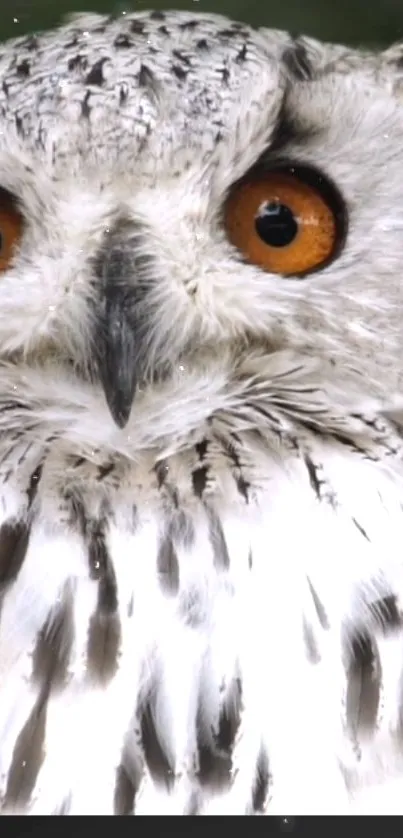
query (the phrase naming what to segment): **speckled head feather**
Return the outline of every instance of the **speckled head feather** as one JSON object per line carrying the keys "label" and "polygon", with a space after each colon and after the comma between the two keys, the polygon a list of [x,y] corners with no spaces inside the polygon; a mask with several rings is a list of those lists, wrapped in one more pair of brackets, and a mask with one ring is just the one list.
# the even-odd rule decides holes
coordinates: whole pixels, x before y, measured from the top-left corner
{"label": "speckled head feather", "polygon": [[[81,14],[57,30],[8,42],[0,48],[0,187],[13,195],[23,218],[23,235],[0,279],[0,801],[4,814],[334,814],[402,811],[400,602],[403,580],[400,544],[403,519],[402,411],[403,113],[403,47],[375,55],[236,23],[212,14],[141,12],[111,18]],[[266,171],[280,163],[314,168],[337,189],[344,211],[344,239],[335,257],[320,271],[301,278],[275,275],[246,260],[225,233],[224,204],[234,184],[263,166]]]}

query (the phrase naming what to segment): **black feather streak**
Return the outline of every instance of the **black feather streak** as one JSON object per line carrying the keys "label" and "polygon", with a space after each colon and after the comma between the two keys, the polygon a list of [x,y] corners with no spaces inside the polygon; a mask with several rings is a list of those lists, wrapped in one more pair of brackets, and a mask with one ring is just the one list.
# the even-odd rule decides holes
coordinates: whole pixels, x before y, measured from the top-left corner
{"label": "black feather streak", "polygon": [[11,519],[3,523],[0,529],[0,595],[3,588],[11,583],[17,578],[27,553],[30,535],[30,513],[37,491],[42,471],[42,467],[38,466],[31,476],[29,484],[27,488],[28,508],[26,512],[26,520]]}
{"label": "black feather streak", "polygon": [[307,51],[304,45],[297,40],[292,46],[286,48],[283,54],[283,61],[288,72],[294,81],[308,81],[312,79],[314,75],[312,65],[309,59]]}
{"label": "black feather streak", "polygon": [[140,86],[148,88],[153,92],[155,92],[157,88],[157,85],[155,77],[152,71],[146,64],[142,63],[139,71],[138,78],[138,82]]}
{"label": "black feather streak", "polygon": [[354,638],[351,645],[350,658],[348,669],[348,683],[346,701],[346,711],[347,723],[355,736],[359,737],[361,733],[373,732],[376,724],[380,695],[381,674],[379,656],[374,642],[368,633],[362,632]]}
{"label": "black feather streak", "polygon": [[328,618],[324,607],[308,576],[307,581],[308,585],[313,601],[316,611],[319,622],[322,628],[327,630],[330,627]]}
{"label": "black feather streak", "polygon": [[306,466],[308,473],[310,484],[318,499],[321,500],[321,482],[318,477],[317,468],[312,460],[308,454],[305,454],[304,458],[304,462]]}
{"label": "black feather streak", "polygon": [[248,45],[244,44],[238,53],[235,59],[236,64],[240,64],[242,63],[246,60],[247,56],[247,46]]}
{"label": "black feather streak", "polygon": [[210,737],[204,734],[200,710],[197,719],[197,732],[199,767],[199,781],[202,786],[207,786],[217,789],[223,789],[229,786],[231,782],[232,752],[240,722],[242,705],[242,686],[239,679],[235,679],[226,698],[226,702],[221,711],[217,729],[213,735],[213,742],[209,741]]}
{"label": "black feather streak", "polygon": [[228,570],[230,565],[230,559],[224,534],[221,523],[217,515],[211,509],[206,507],[206,509],[209,521],[209,530],[210,540],[213,550],[215,567],[222,570]]}
{"label": "black feather streak", "polygon": [[91,91],[87,91],[82,101],[81,106],[81,112],[83,117],[87,119],[89,118],[91,112],[90,101],[91,95]]}
{"label": "black feather streak", "polygon": [[89,542],[89,554],[90,576],[93,580],[98,580],[98,600],[96,609],[90,620],[88,636],[87,655],[87,670],[89,678],[101,683],[106,683],[112,678],[117,669],[119,652],[121,640],[121,626],[117,607],[118,605],[116,579],[112,563],[109,556],[102,525],[96,522],[92,524]]}
{"label": "black feather streak", "polygon": [[199,24],[199,21],[195,19],[192,19],[179,24],[179,29],[193,31],[198,28]]}
{"label": "black feather streak", "polygon": [[354,525],[358,530],[363,537],[370,543],[370,539],[364,529],[354,517],[352,519]]}
{"label": "black feather streak", "polygon": [[311,664],[317,664],[321,659],[318,647],[312,627],[310,626],[308,622],[304,620],[303,625],[303,633],[305,646],[308,659]]}
{"label": "black feather streak", "polygon": [[8,776],[6,791],[2,803],[3,810],[13,806],[23,806],[28,803],[35,786],[36,782],[45,754],[44,750],[47,704],[47,695],[42,693],[39,697],[17,739],[15,744]]}
{"label": "black feather streak", "polygon": [[130,815],[133,813],[136,793],[137,790],[124,766],[120,765],[117,770],[116,775],[116,781],[114,797],[114,814],[119,816]]}
{"label": "black feather streak", "polygon": [[[208,468],[207,465],[201,465],[192,472],[192,481],[194,494],[201,499],[207,484]],[[208,441],[204,439],[199,443],[195,445],[195,450],[201,463],[204,461],[208,450]]]}
{"label": "black feather streak", "polygon": [[264,812],[269,790],[270,773],[269,768],[269,760],[266,750],[262,747],[257,761],[255,785],[253,792],[253,799],[252,804],[254,813]]}
{"label": "black feather streak", "polygon": [[233,747],[237,731],[239,727],[242,702],[242,689],[240,681],[236,679],[233,684],[228,697],[226,703],[221,712],[216,739],[217,747],[221,750],[230,753]]}
{"label": "black feather streak", "polygon": [[36,496],[40,481],[42,473],[42,465],[39,465],[32,474],[30,480],[29,485],[27,491],[28,499],[28,503],[29,507],[31,507]]}
{"label": "black feather streak", "polygon": [[15,580],[19,573],[26,555],[29,541],[30,532],[28,524],[22,521],[11,520],[0,526],[0,586],[2,587],[9,584]]}
{"label": "black feather streak", "polygon": [[167,788],[171,788],[174,782],[174,773],[167,755],[164,751],[159,740],[154,721],[151,703],[148,701],[142,709],[140,724],[141,730],[141,738],[144,755],[147,765],[152,776],[155,781],[165,785]]}
{"label": "black feather streak", "polygon": [[172,65],[171,71],[176,77],[179,81],[184,81],[187,77],[188,71],[179,65],[177,63],[176,65]]}
{"label": "black feather streak", "polygon": [[24,58],[17,66],[17,73],[20,77],[27,78],[30,74],[30,65],[28,60]]}
{"label": "black feather streak", "polygon": [[165,594],[173,595],[177,594],[179,587],[179,564],[175,549],[171,538],[168,533],[161,539],[157,556],[157,568],[161,586]]}
{"label": "black feather streak", "polygon": [[39,682],[48,695],[52,688],[60,687],[66,684],[68,677],[68,666],[74,639],[73,606],[73,594],[69,583],[66,583],[61,599],[61,604],[52,611],[38,635],[36,646],[33,655],[33,679]]}
{"label": "black feather streak", "polygon": [[134,34],[139,35],[144,34],[145,25],[144,22],[136,20],[132,20],[130,24],[130,31]]}
{"label": "black feather streak", "polygon": [[128,36],[124,34],[121,34],[116,37],[114,44],[115,48],[121,49],[125,49],[129,48],[133,46],[133,42],[132,41]]}
{"label": "black feather streak", "polygon": [[104,82],[103,67],[107,59],[106,58],[102,58],[95,62],[85,79],[85,84],[89,85],[98,86],[102,86]]}
{"label": "black feather streak", "polygon": [[234,477],[239,494],[243,497],[246,503],[249,503],[249,495],[250,483],[243,478],[242,469],[242,464],[234,443],[236,438],[233,435],[234,442],[228,442],[223,440],[223,444],[227,455],[232,462],[236,470]]}

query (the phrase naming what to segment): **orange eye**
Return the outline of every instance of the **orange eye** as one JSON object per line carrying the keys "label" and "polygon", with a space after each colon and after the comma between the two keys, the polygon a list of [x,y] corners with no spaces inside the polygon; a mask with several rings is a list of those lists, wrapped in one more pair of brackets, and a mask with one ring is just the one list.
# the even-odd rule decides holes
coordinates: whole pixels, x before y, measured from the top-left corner
{"label": "orange eye", "polygon": [[229,239],[245,256],[247,260],[270,272],[287,276],[300,276],[325,266],[335,255],[341,240],[341,202],[331,186],[321,176],[291,168],[287,170],[266,171],[239,183],[230,195],[225,208],[225,226]]}
{"label": "orange eye", "polygon": [[16,247],[22,237],[23,219],[16,205],[15,200],[11,194],[5,190],[0,188],[0,272],[8,269],[11,263]]}

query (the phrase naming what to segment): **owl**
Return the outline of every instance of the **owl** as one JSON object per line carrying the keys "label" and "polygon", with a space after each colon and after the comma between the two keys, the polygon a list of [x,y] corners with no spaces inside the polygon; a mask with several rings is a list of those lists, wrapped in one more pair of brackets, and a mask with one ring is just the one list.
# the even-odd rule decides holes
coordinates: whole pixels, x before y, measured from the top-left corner
{"label": "owl", "polygon": [[372,54],[264,28],[257,30],[214,14],[148,12],[77,16],[52,32],[19,38],[0,46],[0,808],[2,815],[264,815],[403,813],[403,640],[402,636],[403,426],[403,45]]}

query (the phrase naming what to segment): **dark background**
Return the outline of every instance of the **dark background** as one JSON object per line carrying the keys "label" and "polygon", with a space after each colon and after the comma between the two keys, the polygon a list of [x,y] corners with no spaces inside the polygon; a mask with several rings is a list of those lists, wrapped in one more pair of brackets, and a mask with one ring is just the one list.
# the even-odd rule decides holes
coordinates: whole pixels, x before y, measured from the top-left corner
{"label": "dark background", "polygon": [[0,0],[0,40],[53,25],[70,12],[87,11],[116,12],[120,10],[169,9],[174,8],[188,10],[219,12],[239,20],[288,30],[294,34],[307,34],[327,40],[345,42],[357,45],[384,45],[403,38],[403,0],[133,0],[126,2],[107,0]]}

